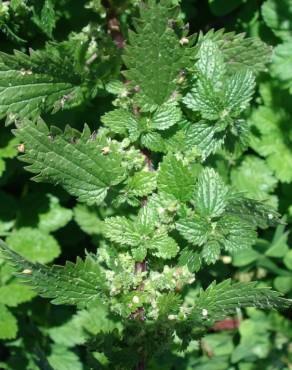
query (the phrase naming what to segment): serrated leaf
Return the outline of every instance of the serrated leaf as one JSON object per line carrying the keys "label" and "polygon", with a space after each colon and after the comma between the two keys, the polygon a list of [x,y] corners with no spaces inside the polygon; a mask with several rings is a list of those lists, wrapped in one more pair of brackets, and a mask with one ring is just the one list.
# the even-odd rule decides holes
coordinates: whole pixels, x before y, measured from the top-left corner
{"label": "serrated leaf", "polygon": [[179,75],[181,69],[186,67],[190,61],[188,49],[180,45],[179,40],[175,32],[168,24],[169,10],[165,4],[161,3],[152,2],[147,4],[144,8],[140,10],[141,14],[139,25],[136,26],[136,32],[130,32],[129,37],[129,45],[125,48],[125,52],[123,58],[128,69],[125,73],[126,77],[130,80],[132,85],[137,87],[139,91],[136,95],[135,99],[143,111],[152,111],[167,101],[176,88],[176,84],[175,80]]}
{"label": "serrated leaf", "polygon": [[130,131],[133,136],[133,132],[135,129],[138,133],[138,124],[132,113],[127,110],[123,109],[116,109],[107,113],[101,117],[101,121],[115,133],[126,136],[127,132]]}
{"label": "serrated leaf", "polygon": [[166,147],[165,142],[163,138],[160,133],[156,132],[149,132],[141,135],[141,145],[154,152],[164,152],[166,151]]}
{"label": "serrated leaf", "polygon": [[208,265],[210,264],[214,264],[219,258],[221,250],[221,246],[219,242],[216,240],[209,240],[204,246],[201,253],[202,258],[203,258]]}
{"label": "serrated leaf", "polygon": [[263,42],[259,38],[253,37],[248,37],[243,33],[236,34],[235,32],[227,32],[223,29],[215,31],[212,29],[204,35],[200,33],[198,41],[199,46],[204,40],[211,40],[217,44],[223,55],[224,59],[228,66],[231,73],[232,72],[242,69],[249,69],[255,73],[259,72],[266,69],[266,65],[270,62],[272,53],[272,48]]}
{"label": "serrated leaf", "polygon": [[227,202],[228,187],[224,183],[220,176],[211,168],[205,168],[201,173],[198,178],[196,188],[193,199],[194,199],[195,206],[198,211],[202,216],[211,217],[218,217],[224,212]]}
{"label": "serrated leaf", "polygon": [[185,239],[192,244],[198,245],[202,245],[206,242],[211,231],[211,225],[205,218],[195,215],[192,217],[179,219],[176,224],[176,228]]}
{"label": "serrated leaf", "polygon": [[169,292],[171,293],[165,293],[158,297],[157,301],[157,305],[159,312],[159,318],[166,317],[170,314],[177,314],[179,310],[180,306],[182,302],[180,295],[177,294],[173,292]]}
{"label": "serrated leaf", "polygon": [[32,8],[34,9],[34,13],[32,19],[43,32],[50,37],[52,37],[52,32],[55,26],[56,22],[56,15],[54,9],[54,5],[52,0],[44,0],[42,5],[43,6],[39,7],[37,3],[37,8],[41,9],[36,9],[36,7]]}
{"label": "serrated leaf", "polygon": [[180,266],[187,266],[190,272],[198,272],[201,266],[201,257],[199,253],[195,252],[189,248],[184,248],[181,252],[179,257],[178,264]]}
{"label": "serrated leaf", "polygon": [[20,158],[24,161],[30,164],[26,169],[38,175],[33,180],[40,181],[48,181],[56,184],[60,184],[71,194],[78,197],[80,201],[85,202],[90,205],[95,204],[100,204],[106,196],[109,189],[122,181],[125,175],[125,169],[121,166],[122,156],[115,148],[107,154],[102,154],[103,146],[99,143],[98,139],[92,138],[86,126],[80,137],[76,138],[72,136],[68,138],[63,134],[54,135],[42,121],[35,124],[29,122],[25,122],[18,127],[15,133],[25,145],[25,154]]}
{"label": "serrated leaf", "polygon": [[195,183],[195,177],[188,165],[184,164],[182,160],[176,158],[174,154],[169,154],[165,156],[160,166],[158,176],[158,187],[159,191],[165,192],[174,196],[179,200],[184,202],[190,200],[194,189]]}
{"label": "serrated leaf", "polygon": [[160,106],[155,112],[152,118],[152,126],[154,129],[161,130],[165,130],[179,122],[181,119],[182,115],[181,111],[179,107],[172,103],[167,102]]}
{"label": "serrated leaf", "polygon": [[166,233],[156,233],[149,243],[149,248],[151,249],[155,249],[154,255],[155,255],[160,258],[166,259],[170,259],[176,256],[179,250],[179,247],[175,240],[167,235]]}
{"label": "serrated leaf", "polygon": [[137,229],[135,223],[126,217],[117,216],[115,217],[111,217],[106,219],[104,224],[103,231],[106,237],[112,241],[123,245],[138,246],[141,241],[141,235]]}
{"label": "serrated leaf", "polygon": [[202,154],[204,160],[209,155],[214,153],[223,146],[225,140],[226,132],[215,132],[217,131],[215,126],[204,121],[200,121],[194,123],[187,128],[186,135],[186,143],[187,147],[191,150],[195,146],[197,146]]}
{"label": "serrated leaf", "polygon": [[218,222],[218,226],[221,230],[222,235],[224,235],[224,242],[223,240],[224,249],[230,252],[235,252],[241,249],[250,248],[255,242],[257,238],[257,234],[252,224],[245,220],[238,217],[232,216],[223,216]]}
{"label": "serrated leaf", "polygon": [[32,263],[22,257],[7,246],[4,242],[0,240],[0,246],[2,254],[17,270],[23,282],[27,283],[34,288],[37,293],[43,297],[51,299],[53,304],[66,304],[75,305],[79,307],[86,307],[92,302],[98,301],[104,299],[105,293],[107,289],[106,279],[102,271],[98,262],[91,256],[87,255],[84,261],[78,256],[75,264],[67,261],[65,266],[60,266],[54,265],[50,267],[37,263]]}
{"label": "serrated leaf", "polygon": [[13,314],[11,313],[7,307],[2,304],[0,304],[0,339],[5,340],[13,339],[16,337],[18,329],[17,325],[17,321]]}
{"label": "serrated leaf", "polygon": [[79,104],[82,99],[81,84],[81,77],[74,70],[73,63],[69,56],[63,55],[61,51],[53,46],[49,46],[44,50],[32,52],[30,56],[24,54],[16,50],[14,55],[10,55],[0,52],[0,117],[8,116],[8,122],[20,118],[29,118],[34,119],[42,112],[46,112],[51,111],[55,104],[60,101],[63,108],[69,107],[73,104]]}
{"label": "serrated leaf", "polygon": [[38,229],[28,228],[30,227],[25,227],[14,231],[8,236],[6,240],[9,245],[17,252],[32,262],[48,263],[58,257],[61,251],[60,247],[56,239],[51,235]]}
{"label": "serrated leaf", "polygon": [[143,171],[137,172],[129,179],[125,190],[126,192],[139,197],[145,196],[151,193],[156,187],[156,174],[153,170],[153,172],[142,170]]}
{"label": "serrated leaf", "polygon": [[291,300],[284,299],[280,297],[279,293],[273,291],[268,288],[263,288],[257,287],[255,282],[243,283],[235,283],[231,284],[231,280],[229,279],[217,284],[214,281],[205,291],[201,290],[199,296],[195,302],[195,306],[193,311],[191,314],[190,319],[200,323],[206,326],[211,326],[216,321],[222,320],[230,314],[234,314],[237,308],[251,307],[268,308],[283,308],[291,306]]}

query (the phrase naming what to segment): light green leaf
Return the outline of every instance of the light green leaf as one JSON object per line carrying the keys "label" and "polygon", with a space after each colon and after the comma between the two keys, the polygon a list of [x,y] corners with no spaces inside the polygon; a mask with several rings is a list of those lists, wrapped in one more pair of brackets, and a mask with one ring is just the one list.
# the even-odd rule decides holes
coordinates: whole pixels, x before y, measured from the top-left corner
{"label": "light green leaf", "polygon": [[138,124],[134,117],[132,113],[131,114],[128,110],[122,109],[116,109],[114,110],[109,112],[102,116],[101,119],[105,126],[109,127],[112,132],[122,135],[126,135],[128,131],[133,132],[133,130],[138,130]]}
{"label": "light green leaf", "polygon": [[80,227],[84,232],[90,235],[98,234],[102,232],[102,223],[104,223],[100,220],[99,215],[96,208],[85,206],[87,205],[78,204],[74,209],[74,219]]}
{"label": "light green leaf", "polygon": [[28,56],[16,50],[14,55],[10,55],[0,52],[0,117],[8,116],[8,122],[13,121],[17,118],[35,118],[42,112],[46,112],[51,111],[56,104],[63,108],[69,107],[73,104],[79,104],[83,100],[81,88],[81,77],[75,72],[72,60],[70,55],[64,55],[64,51],[49,44],[45,50],[34,51]]}
{"label": "light green leaf", "polygon": [[61,251],[60,247],[56,239],[52,236],[38,229],[28,228],[30,227],[25,227],[14,231],[8,236],[6,240],[9,245],[17,252],[32,262],[48,263],[58,257]]}
{"label": "light green leaf", "polygon": [[239,191],[243,191],[248,196],[260,200],[264,200],[269,199],[273,200],[273,198],[268,194],[274,190],[277,184],[277,179],[273,175],[273,173],[263,160],[255,156],[245,156],[244,160],[239,167],[233,169],[231,173],[231,177],[232,185]]}
{"label": "light green leaf", "polygon": [[59,202],[58,198],[49,194],[48,193],[49,203],[49,209],[47,212],[39,214],[39,219],[38,228],[43,231],[48,233],[53,232],[65,226],[72,218],[72,210],[62,207]]}
{"label": "light green leaf", "polygon": [[[289,89],[289,92],[292,93],[292,69],[291,65],[292,61],[292,47],[291,42],[286,42],[279,45],[275,48],[273,56],[272,61],[271,71],[273,76],[277,78],[281,82],[281,86],[284,88]],[[292,41],[292,36],[291,39]]]}
{"label": "light green leaf", "polygon": [[292,276],[277,276],[274,280],[273,284],[274,284],[275,289],[284,294],[285,294],[289,293],[292,289]]}
{"label": "light green leaf", "polygon": [[201,255],[202,257],[208,265],[210,264],[214,264],[219,258],[221,250],[221,246],[219,242],[215,240],[210,240],[203,247]]}
{"label": "light green leaf", "polygon": [[292,36],[292,26],[291,22],[292,12],[292,4],[291,0],[280,0],[282,1],[274,0],[266,0],[262,6],[262,14],[265,22],[278,37],[285,41],[291,40]]}
{"label": "light green leaf", "polygon": [[9,311],[7,307],[2,304],[0,304],[0,339],[6,340],[13,339],[16,337],[18,329],[17,325],[17,321],[13,314]]}
{"label": "light green leaf", "polygon": [[57,131],[57,134],[50,132],[48,128],[43,122],[39,121],[36,125],[30,122],[26,122],[20,125],[15,133],[24,143],[25,147],[25,154],[20,158],[24,161],[30,164],[26,169],[38,175],[34,177],[34,181],[48,181],[56,184],[60,184],[71,194],[78,197],[80,201],[90,204],[100,204],[106,196],[109,189],[123,180],[125,175],[125,170],[121,164],[123,158],[115,144],[108,144],[109,153],[103,154],[104,145],[98,141],[98,137],[93,139],[87,126],[81,135],[77,131],[75,134],[80,136],[75,137],[71,134],[67,136]]}
{"label": "light green leaf", "polygon": [[50,365],[51,365],[53,369],[64,370],[82,370],[83,368],[82,364],[78,356],[67,348],[63,346],[59,345],[55,344],[57,345],[52,345],[51,353],[48,357],[48,361]]}
{"label": "light green leaf", "polygon": [[167,154],[160,165],[158,177],[158,187],[159,191],[163,191],[174,196],[179,200],[183,202],[190,200],[194,189],[195,183],[195,178],[190,168],[187,164],[184,164],[183,160],[176,158],[174,154]]}
{"label": "light green leaf", "polygon": [[0,287],[0,305],[3,304],[10,307],[15,307],[25,302],[29,301],[36,296],[36,293],[28,286],[21,285],[16,283],[9,283],[9,284],[1,286]]}
{"label": "light green leaf", "polygon": [[218,217],[224,212],[227,202],[228,187],[224,183],[220,176],[211,168],[205,168],[198,177],[198,181],[196,187],[195,193],[193,199],[197,210],[202,216],[211,217]]}
{"label": "light green leaf", "polygon": [[208,237],[212,230],[211,225],[206,219],[195,214],[193,217],[179,219],[176,224],[176,228],[185,239],[192,244],[199,245],[206,243]]}
{"label": "light green leaf", "polygon": [[252,127],[256,129],[257,133],[255,132],[251,138],[251,147],[262,156],[267,158],[266,161],[268,165],[275,174],[278,179],[283,182],[288,182],[292,181],[292,171],[291,173],[292,162],[291,141],[287,135],[285,129],[283,130],[289,121],[290,117],[284,110],[261,106],[261,107],[254,111],[250,119]]}
{"label": "light green leaf", "polygon": [[112,241],[123,245],[138,246],[142,240],[140,232],[137,228],[137,224],[126,217],[117,216],[115,217],[111,217],[106,219],[104,225],[103,230],[106,237]]}
{"label": "light green leaf", "polygon": [[180,108],[173,103],[166,102],[157,109],[152,118],[152,126],[154,129],[161,130],[165,130],[179,122],[181,120],[182,114]]}
{"label": "light green leaf", "polygon": [[249,222],[239,217],[231,216],[223,216],[218,222],[218,227],[224,237],[224,241],[222,241],[223,245],[224,245],[224,249],[230,252],[235,252],[241,249],[250,248],[255,242],[257,238],[257,234],[252,224]]}
{"label": "light green leaf", "polygon": [[165,259],[169,259],[175,257],[177,254],[179,250],[179,246],[178,245],[173,238],[169,237],[166,233],[156,233],[149,243],[149,247],[150,249],[154,249],[158,250],[153,254],[159,257]]}
{"label": "light green leaf", "polygon": [[145,170],[141,170],[143,171],[137,172],[128,180],[128,182],[125,191],[128,195],[128,193],[132,195],[140,197],[145,196],[151,193],[156,187],[156,172],[152,172]]}
{"label": "light green leaf", "polygon": [[244,70],[248,69],[256,73],[257,73],[266,69],[266,65],[270,62],[272,53],[272,48],[256,37],[246,37],[245,33],[226,32],[222,29],[215,31],[212,29],[204,35],[200,32],[198,42],[199,46],[204,40],[211,40],[216,43],[223,55],[224,59],[228,66],[228,70],[231,72],[237,71],[242,69]]}

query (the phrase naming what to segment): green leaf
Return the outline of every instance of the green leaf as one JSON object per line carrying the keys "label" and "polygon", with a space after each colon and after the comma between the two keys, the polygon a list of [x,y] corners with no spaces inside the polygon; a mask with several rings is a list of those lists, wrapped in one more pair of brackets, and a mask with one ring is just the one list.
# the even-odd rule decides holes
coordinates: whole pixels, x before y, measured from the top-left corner
{"label": "green leaf", "polygon": [[179,257],[178,264],[180,266],[187,266],[190,272],[198,272],[201,266],[201,257],[199,253],[195,252],[194,252],[189,248],[184,248],[181,252]]}
{"label": "green leaf", "polygon": [[274,280],[274,287],[280,292],[284,294],[285,294],[289,293],[292,289],[292,275],[291,277],[281,276],[277,276]]}
{"label": "green leaf", "polygon": [[176,256],[179,250],[179,247],[175,240],[167,235],[166,233],[156,233],[149,243],[149,247],[150,249],[154,249],[158,250],[153,254],[160,258],[166,259],[170,259]]}
{"label": "green leaf", "polygon": [[205,243],[208,239],[208,237],[212,230],[211,225],[206,219],[197,215],[192,216],[194,217],[183,218],[179,219],[179,220],[176,224],[176,228],[180,233],[189,243],[197,245],[201,245]]}
{"label": "green leaf", "polygon": [[38,174],[34,178],[35,181],[46,181],[61,185],[71,194],[78,197],[80,201],[85,202],[90,205],[95,204],[100,204],[106,196],[109,189],[123,180],[125,175],[125,170],[121,164],[123,158],[114,144],[108,146],[109,154],[103,154],[104,145],[99,142],[99,138],[92,137],[87,125],[80,136],[74,137],[72,133],[68,138],[65,134],[50,132],[48,128],[43,122],[39,121],[36,125],[30,122],[25,122],[19,126],[15,133],[25,145],[25,154],[20,158],[24,161],[30,163],[26,170]]}
{"label": "green leaf", "polygon": [[201,173],[198,178],[196,188],[193,199],[197,210],[202,216],[211,217],[218,217],[224,212],[227,202],[228,187],[224,183],[220,176],[211,168],[205,168]]}
{"label": "green leaf", "polygon": [[59,345],[52,345],[51,349],[51,353],[48,357],[48,361],[50,365],[51,365],[53,369],[64,370],[82,370],[83,366],[78,356],[67,348],[63,346]]}
{"label": "green leaf", "polygon": [[251,147],[262,156],[267,158],[266,161],[268,165],[275,174],[278,179],[283,182],[292,182],[292,177],[291,168],[292,164],[291,141],[289,137],[286,133],[287,131],[285,128],[290,119],[290,115],[282,109],[261,106],[261,107],[254,111],[250,119],[251,124],[255,132],[251,138]]}
{"label": "green leaf", "polygon": [[80,227],[84,232],[90,235],[93,235],[98,234],[102,232],[102,223],[104,223],[100,220],[99,215],[96,208],[94,207],[89,207],[85,205],[79,204],[74,208],[74,219]]}
{"label": "green leaf", "polygon": [[171,293],[166,293],[159,296],[157,300],[157,305],[159,312],[159,317],[166,317],[170,314],[177,314],[179,310],[181,303],[181,297],[177,294],[173,292],[169,292]]}
{"label": "green leaf", "polygon": [[290,270],[292,270],[292,251],[290,251],[292,250],[288,251],[284,258],[284,263],[286,267]]}
{"label": "green leaf", "polygon": [[224,0],[209,0],[209,5],[211,10],[214,15],[218,16],[222,16],[226,15],[234,10],[238,7],[243,3],[243,0],[230,0],[227,2]]}
{"label": "green leaf", "polygon": [[280,38],[285,41],[291,40],[292,36],[292,27],[291,23],[292,11],[292,5],[291,0],[283,0],[279,1],[275,0],[266,0],[262,6],[262,14],[265,22],[269,28],[270,27],[274,34]]}
{"label": "green leaf", "polygon": [[71,56],[67,54],[60,48],[49,45],[45,50],[35,51],[31,52],[30,56],[24,54],[16,50],[13,56],[0,52],[0,117],[8,116],[8,122],[13,121],[17,118],[29,118],[34,119],[42,112],[48,112],[52,110],[57,103],[63,108],[68,108],[75,104],[78,105],[82,100],[81,81],[81,77],[75,72]]}
{"label": "green leaf", "polygon": [[[32,19],[43,32],[50,37],[52,37],[52,32],[55,27],[56,21],[56,15],[54,9],[54,5],[52,0],[44,0],[43,4],[41,8],[40,12],[34,11],[33,17]],[[36,7],[34,7],[35,11]]]}
{"label": "green leaf", "polygon": [[288,89],[291,94],[292,92],[292,69],[291,65],[292,59],[292,49],[291,42],[286,42],[279,45],[275,48],[272,61],[273,62],[271,67],[272,75],[278,79],[281,83],[281,87]]}
{"label": "green leaf", "polygon": [[164,130],[174,125],[180,121],[182,117],[182,115],[181,111],[179,107],[172,103],[167,102],[162,105],[157,109],[152,118],[152,127],[155,129],[160,130]]}
{"label": "green leaf", "polygon": [[200,32],[198,42],[199,46],[204,40],[211,40],[216,43],[223,55],[224,59],[228,66],[229,72],[248,69],[256,73],[257,73],[266,69],[266,65],[270,62],[272,53],[272,48],[263,42],[259,38],[253,37],[248,37],[243,33],[236,34],[235,32],[227,32],[223,29],[215,31],[212,29],[204,35]]}
{"label": "green leaf", "polygon": [[72,218],[72,210],[62,207],[59,202],[58,198],[48,193],[49,203],[49,208],[47,212],[43,213],[39,213],[39,220],[38,227],[40,230],[48,233],[53,232],[65,226]]}
{"label": "green leaf", "polygon": [[137,227],[137,224],[126,217],[117,216],[115,217],[111,217],[106,219],[104,224],[103,231],[106,237],[112,241],[123,245],[138,246],[141,241],[141,236],[140,231]]}
{"label": "green leaf", "polygon": [[179,76],[181,69],[186,67],[190,62],[190,54],[185,46],[181,46],[178,38],[174,30],[169,24],[169,10],[165,4],[158,2],[152,2],[140,8],[141,17],[136,27],[136,32],[129,32],[129,45],[126,46],[123,58],[126,66],[129,69],[124,73],[127,79],[131,81],[131,85],[137,88],[138,92],[135,96],[138,105],[144,111],[152,111],[170,99],[171,95],[176,89],[176,80]]}
{"label": "green leaf", "polygon": [[56,239],[52,236],[38,229],[28,228],[30,227],[25,227],[14,231],[8,236],[6,240],[9,245],[17,252],[32,262],[48,263],[58,257],[61,251],[60,247]]}
{"label": "green leaf", "polygon": [[215,240],[209,240],[204,246],[201,253],[202,257],[208,265],[211,264],[213,264],[219,259],[221,250],[221,246],[219,242]]}
{"label": "green leaf", "polygon": [[145,170],[141,170],[143,171],[137,172],[133,175],[135,176],[130,177],[127,184],[125,191],[128,194],[140,197],[145,196],[153,192],[153,191],[156,187],[156,174],[154,171],[152,172]]}
{"label": "green leaf", "polygon": [[109,112],[105,114],[101,117],[101,121],[103,122],[105,126],[109,127],[112,132],[122,135],[126,136],[128,131],[133,135],[133,131],[137,131],[138,129],[138,123],[134,117],[132,113],[131,114],[128,110],[122,109],[116,109],[114,110]]}
{"label": "green leaf", "polygon": [[2,304],[0,304],[0,319],[1,317],[0,324],[0,339],[5,340],[13,339],[16,337],[18,329],[17,325],[17,321],[13,314],[9,311],[7,307]]}
{"label": "green leaf", "polygon": [[236,312],[236,308],[252,307],[267,308],[283,308],[291,306],[291,300],[281,298],[278,293],[267,288],[263,288],[257,287],[255,282],[243,283],[235,283],[231,284],[231,280],[229,279],[217,284],[214,281],[205,291],[201,290],[198,298],[196,299],[194,308],[191,314],[190,319],[200,323],[206,326],[212,326],[215,321],[219,321]]}
{"label": "green leaf", "polygon": [[84,261],[78,256],[75,264],[69,261],[66,262],[65,266],[60,266],[54,265],[50,267],[37,263],[32,263],[25,259],[17,253],[10,249],[4,242],[0,240],[0,247],[3,255],[17,270],[23,282],[27,283],[34,288],[37,293],[43,297],[51,299],[53,304],[65,304],[76,305],[81,308],[87,306],[92,302],[103,300],[107,287],[106,280],[98,262],[91,255],[87,255]]}
{"label": "green leaf", "polygon": [[273,173],[263,160],[255,156],[245,156],[244,160],[239,167],[233,169],[231,173],[231,178],[232,184],[236,190],[245,192],[248,197],[254,198],[260,200],[271,199],[269,193],[273,191],[277,184],[277,179],[273,175]]}
{"label": "green leaf", "polygon": [[184,164],[183,160],[179,159],[178,160],[174,154],[169,154],[165,156],[160,166],[158,176],[158,187],[159,191],[165,192],[174,196],[179,200],[183,202],[190,200],[194,190],[195,182],[195,178],[190,168],[187,164]]}
{"label": "green leaf", "polygon": [[29,286],[26,286],[15,283],[9,283],[9,284],[1,286],[0,287],[0,305],[3,304],[10,307],[15,307],[22,303],[27,302],[34,298],[36,294],[33,291]]}
{"label": "green leaf", "polygon": [[255,242],[257,238],[257,234],[255,230],[253,225],[249,222],[239,217],[233,216],[223,216],[218,222],[218,227],[224,237],[224,241],[222,241],[223,245],[224,245],[224,249],[230,252],[235,252],[240,249],[246,249],[251,247]]}

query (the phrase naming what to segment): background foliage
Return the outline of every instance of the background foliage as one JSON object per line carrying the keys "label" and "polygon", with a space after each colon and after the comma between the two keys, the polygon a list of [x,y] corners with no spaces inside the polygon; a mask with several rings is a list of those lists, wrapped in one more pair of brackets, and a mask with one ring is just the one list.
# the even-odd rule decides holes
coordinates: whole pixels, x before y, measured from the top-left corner
{"label": "background foliage", "polygon": [[[16,113],[22,118],[34,118],[41,112],[46,122],[63,129],[67,124],[81,130],[85,121],[92,131],[97,129],[102,121],[107,125],[114,125],[114,118],[104,114],[113,108],[113,93],[117,93],[120,100],[125,99],[123,85],[108,83],[115,79],[124,63],[131,69],[133,62],[126,56],[121,60],[122,41],[112,20],[118,18],[125,38],[137,15],[137,1],[98,1],[47,0],[37,1],[13,0],[0,2],[1,51],[15,56],[0,55],[0,114],[3,120],[0,130],[0,235],[16,250],[33,262],[64,264],[65,260],[75,260],[77,255],[84,255],[84,250],[95,251],[98,244],[102,217],[111,215],[111,209],[81,204],[58,187],[32,182],[17,158],[19,139],[11,134],[11,125]],[[256,98],[246,115],[252,134],[249,150],[214,156],[212,164],[225,180],[238,190],[260,199],[266,199],[284,215],[287,225],[262,231],[252,249],[242,251],[234,256],[225,255],[214,265],[204,267],[198,277],[206,287],[214,279],[220,281],[231,276],[236,280],[245,282],[256,279],[291,298],[292,284],[292,253],[289,249],[289,230],[292,220],[292,133],[291,129],[292,59],[292,1],[216,0],[184,0],[179,18],[189,24],[191,33],[224,28],[228,31],[245,32],[250,36],[256,36],[274,47],[272,60],[266,71],[257,77],[259,83]],[[0,259],[0,367],[7,369],[45,369],[70,370],[107,368],[107,357],[102,353],[89,351],[83,344],[92,333],[97,337],[120,329],[117,323],[109,319],[103,307],[95,307],[90,316],[86,310],[75,313],[73,308],[54,306],[44,299],[37,298],[31,289],[20,285],[13,275],[12,267]],[[249,309],[245,312],[238,312],[237,318],[223,322],[212,330],[199,342],[192,342],[184,353],[174,347],[160,359],[151,363],[149,369],[247,370],[264,369],[290,369],[292,365],[292,329],[288,314]],[[165,99],[158,92],[156,96],[149,95],[146,109]],[[174,50],[164,58],[167,65],[179,59]],[[156,143],[146,134],[140,139],[152,146]],[[208,110],[195,102],[204,115],[210,119]],[[150,76],[143,82],[146,93]],[[114,176],[120,177],[118,162]],[[128,78],[135,81],[136,76],[129,73]],[[84,63],[90,65],[88,70],[81,68]],[[43,94],[36,94],[43,85]],[[130,189],[135,189],[135,184],[129,184]]]}

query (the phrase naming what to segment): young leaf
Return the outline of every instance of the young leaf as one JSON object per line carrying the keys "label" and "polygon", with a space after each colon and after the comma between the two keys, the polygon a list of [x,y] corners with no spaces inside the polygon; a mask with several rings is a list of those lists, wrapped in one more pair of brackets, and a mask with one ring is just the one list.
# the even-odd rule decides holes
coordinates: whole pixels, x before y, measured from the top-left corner
{"label": "young leaf", "polygon": [[195,203],[195,207],[202,216],[211,217],[217,217],[221,215],[224,211],[227,203],[227,199],[228,189],[219,175],[211,168],[205,168],[200,175],[199,175],[195,193],[193,198]]}
{"label": "young leaf", "polygon": [[160,166],[158,177],[158,187],[159,191],[165,192],[174,196],[179,200],[183,202],[190,200],[194,189],[195,183],[195,179],[194,175],[188,165],[184,164],[182,160],[176,158],[174,154],[169,154],[164,157],[163,161]]}

